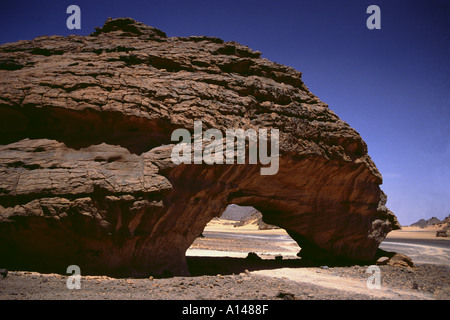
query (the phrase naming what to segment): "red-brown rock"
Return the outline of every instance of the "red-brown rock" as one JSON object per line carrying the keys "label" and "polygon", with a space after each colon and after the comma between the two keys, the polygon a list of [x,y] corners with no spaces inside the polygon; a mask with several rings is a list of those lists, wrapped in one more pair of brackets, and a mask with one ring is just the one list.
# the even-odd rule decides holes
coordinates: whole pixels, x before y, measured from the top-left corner
{"label": "red-brown rock", "polygon": [[[358,133],[336,115],[303,84],[300,72],[260,57],[261,53],[239,44],[211,37],[168,38],[162,31],[127,18],[106,21],[104,26],[89,36],[47,36],[0,46],[0,253],[5,266],[64,270],[68,265],[78,264],[83,272],[128,275],[188,274],[185,252],[210,219],[221,214],[229,203],[253,206],[263,214],[264,222],[286,229],[302,248],[302,256],[363,261],[373,260],[378,246],[389,231],[399,226],[395,216],[385,207],[386,197],[380,189],[382,178],[368,154],[366,145]],[[172,131],[176,128],[193,129],[193,120],[202,120],[205,128],[226,129],[276,128],[280,130],[280,161],[278,174],[271,176],[260,175],[260,165],[241,165],[173,164],[170,158]]]}

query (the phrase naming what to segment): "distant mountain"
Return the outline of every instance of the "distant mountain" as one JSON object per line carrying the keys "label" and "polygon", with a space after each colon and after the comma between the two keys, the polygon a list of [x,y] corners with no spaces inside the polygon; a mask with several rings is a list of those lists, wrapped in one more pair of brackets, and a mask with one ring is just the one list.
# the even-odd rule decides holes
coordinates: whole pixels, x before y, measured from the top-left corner
{"label": "distant mountain", "polygon": [[443,220],[442,221],[435,217],[433,217],[427,220],[423,219],[421,219],[418,221],[410,225],[410,226],[424,228],[432,226],[441,226],[447,229],[450,227],[450,215]]}

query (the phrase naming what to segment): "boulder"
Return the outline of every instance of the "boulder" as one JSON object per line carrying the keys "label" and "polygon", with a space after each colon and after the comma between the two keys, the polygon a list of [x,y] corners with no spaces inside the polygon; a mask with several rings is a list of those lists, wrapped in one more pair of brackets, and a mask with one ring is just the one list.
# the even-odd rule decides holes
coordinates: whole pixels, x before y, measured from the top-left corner
{"label": "boulder", "polygon": [[402,267],[410,268],[414,268],[414,264],[411,258],[403,254],[397,253],[395,253],[389,260],[388,265]]}
{"label": "boulder", "polygon": [[399,267],[410,268],[415,268],[414,262],[413,262],[411,258],[403,254],[398,253],[394,252],[388,252],[381,249],[378,249],[376,255],[377,258],[376,263],[378,265],[387,265]]}
{"label": "boulder", "polygon": [[[366,144],[357,132],[341,119],[304,84],[299,71],[261,58],[261,53],[240,44],[211,37],[167,37],[165,33],[129,18],[109,20],[89,36],[47,36],[0,45],[0,255],[5,267],[47,270],[65,273],[67,266],[74,264],[80,266],[82,274],[91,273],[128,276],[188,275],[185,252],[210,220],[221,215],[229,204],[252,206],[262,214],[265,223],[284,228],[299,245],[302,257],[323,257],[356,261],[372,261],[379,245],[390,231],[400,227],[395,216],[385,205],[387,198],[380,188],[383,178],[368,154]],[[279,169],[276,175],[260,175],[261,164],[175,164],[171,159],[171,150],[178,141],[171,141],[172,132],[178,128],[193,130],[194,120],[202,120],[205,129],[247,129],[275,128],[279,130]]]}
{"label": "boulder", "polygon": [[447,237],[447,230],[439,230],[437,231],[436,232],[436,237]]}

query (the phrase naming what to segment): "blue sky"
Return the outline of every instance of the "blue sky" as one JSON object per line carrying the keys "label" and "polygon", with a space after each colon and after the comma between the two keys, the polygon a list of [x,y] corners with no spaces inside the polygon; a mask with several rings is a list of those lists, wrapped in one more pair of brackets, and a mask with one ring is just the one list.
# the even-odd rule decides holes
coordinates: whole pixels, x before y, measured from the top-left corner
{"label": "blue sky", "polygon": [[[29,39],[42,35],[90,34],[109,17],[130,17],[162,30],[169,36],[207,35],[219,37],[227,41],[233,40],[263,53],[263,57],[295,68],[303,73],[303,80],[312,92],[329,105],[336,114],[359,132],[368,145],[370,155],[385,178],[382,188],[388,195],[388,206],[397,216],[402,225],[407,225],[420,219],[435,216],[441,219],[450,214],[450,70],[450,0],[424,0],[420,1],[394,0],[387,1],[367,0],[326,1],[322,0],[268,1],[263,0],[219,1],[215,0],[153,1],[77,1],[28,1],[14,0],[3,4],[0,22],[0,43]],[[81,30],[68,30],[66,26],[66,7],[76,3],[81,9]],[[374,4],[381,8],[381,30],[370,30],[366,28],[367,7]]]}

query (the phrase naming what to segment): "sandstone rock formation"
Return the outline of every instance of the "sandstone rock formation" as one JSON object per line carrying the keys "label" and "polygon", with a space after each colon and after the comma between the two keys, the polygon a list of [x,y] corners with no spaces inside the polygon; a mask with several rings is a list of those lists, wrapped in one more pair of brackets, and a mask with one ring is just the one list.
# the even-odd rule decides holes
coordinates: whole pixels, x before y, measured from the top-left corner
{"label": "sandstone rock formation", "polygon": [[[83,272],[132,276],[188,274],[185,251],[213,217],[219,216],[230,203],[252,206],[261,212],[265,222],[285,229],[300,244],[302,256],[365,261],[373,259],[379,244],[390,230],[399,226],[396,217],[385,207],[386,197],[380,189],[382,177],[368,154],[366,145],[357,132],[335,114],[305,86],[298,71],[262,58],[260,53],[240,44],[211,37],[167,37],[164,32],[127,18],[109,20],[89,36],[47,36],[0,45],[0,250],[1,264],[10,268],[38,268],[64,272],[68,265],[78,264]],[[193,129],[193,120],[202,120],[205,127],[223,130],[231,128],[278,128],[280,132],[280,166],[276,176],[260,175],[260,165],[242,164],[219,165],[191,164],[174,165],[170,158],[172,146],[171,134],[175,128]]]}

